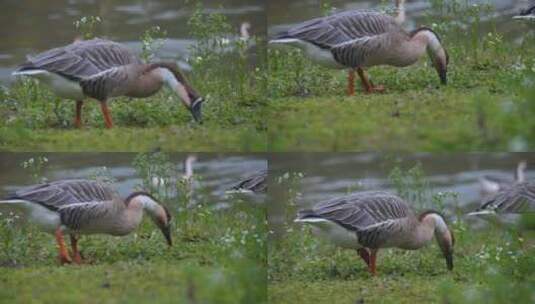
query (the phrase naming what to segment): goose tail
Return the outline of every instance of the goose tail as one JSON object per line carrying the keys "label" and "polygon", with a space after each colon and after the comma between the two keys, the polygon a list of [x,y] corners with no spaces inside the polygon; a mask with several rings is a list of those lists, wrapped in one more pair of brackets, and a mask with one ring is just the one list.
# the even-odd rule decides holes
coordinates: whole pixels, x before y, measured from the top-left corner
{"label": "goose tail", "polygon": [[483,215],[495,214],[495,211],[491,210],[483,209],[485,210],[478,210],[471,212],[466,215],[470,216],[474,216]]}

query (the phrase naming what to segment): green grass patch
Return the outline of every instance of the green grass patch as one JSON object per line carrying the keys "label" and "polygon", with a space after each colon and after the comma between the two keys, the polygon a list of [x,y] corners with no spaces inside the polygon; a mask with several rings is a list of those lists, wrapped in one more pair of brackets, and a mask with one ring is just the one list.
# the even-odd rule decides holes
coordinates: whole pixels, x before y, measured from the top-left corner
{"label": "green grass patch", "polygon": [[[454,229],[457,239],[454,258],[454,271],[448,272],[437,244],[415,251],[405,251],[397,249],[380,250],[377,262],[378,274],[375,278],[369,274],[364,263],[355,251],[339,249],[313,237],[307,228],[292,227],[294,231],[285,235],[283,240],[271,242],[269,248],[269,274],[268,293],[270,303],[294,303],[298,301],[305,303],[445,303],[500,303],[509,302],[528,303],[535,295],[532,290],[535,286],[535,244],[522,246],[518,239],[504,231],[493,229],[487,232],[462,232],[458,229]],[[531,233],[526,236],[532,240],[535,238],[535,234]]]}
{"label": "green grass patch", "polygon": [[23,128],[0,128],[0,136],[1,140],[0,149],[7,151],[69,151],[73,152],[96,151],[108,152],[115,151],[148,151],[158,149],[165,151],[216,151],[220,152],[229,151],[266,151],[266,137],[246,127],[238,127],[234,129],[213,129],[209,127],[190,125],[184,126],[173,126],[149,128],[123,127],[117,127],[111,130],[101,129],[68,130],[56,129],[30,130]]}

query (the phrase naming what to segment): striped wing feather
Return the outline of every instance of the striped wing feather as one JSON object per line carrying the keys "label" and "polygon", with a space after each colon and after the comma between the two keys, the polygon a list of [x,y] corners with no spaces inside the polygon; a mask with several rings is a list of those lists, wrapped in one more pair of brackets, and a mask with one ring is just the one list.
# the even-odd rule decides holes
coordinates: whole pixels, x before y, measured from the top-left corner
{"label": "striped wing feather", "polygon": [[309,216],[322,218],[333,221],[352,231],[362,231],[368,229],[372,229],[383,224],[387,224],[395,220],[405,218],[412,214],[412,212],[407,204],[401,198],[386,192],[369,191],[371,192],[361,192],[320,203],[314,206],[312,210],[304,211],[304,216]]}
{"label": "striped wing feather", "polygon": [[368,57],[381,51],[381,49],[390,44],[389,39],[389,33],[396,32],[403,33],[403,31],[391,16],[375,11],[367,11],[358,10],[354,11],[344,12],[330,16],[314,19],[303,23],[281,34],[282,38],[295,38],[306,41],[325,49],[329,49],[332,53],[335,60],[345,66],[355,67],[364,65]]}
{"label": "striped wing feather", "polygon": [[83,180],[64,180],[37,185],[24,188],[17,191],[9,199],[22,199],[40,204],[51,210],[58,210],[66,207],[70,205],[75,206],[82,204],[88,204],[97,205],[103,202],[112,200],[118,197],[118,193],[107,185],[95,181]]}
{"label": "striped wing feather", "polygon": [[356,10],[340,13],[324,17],[316,18],[302,23],[280,34],[277,38],[295,38],[312,43],[320,47],[329,49],[333,47],[366,37],[373,37],[388,32],[389,30],[399,28],[392,17],[377,11]]}
{"label": "striped wing feather", "polygon": [[237,191],[241,189],[248,190],[255,192],[267,192],[267,183],[266,181],[268,172],[265,170],[261,170],[249,176],[240,182],[231,188]]}
{"label": "striped wing feather", "polygon": [[312,210],[305,210],[300,213],[301,218],[311,217],[322,218],[332,221],[357,234],[360,245],[370,248],[378,248],[383,246],[390,240],[392,235],[400,232],[403,228],[402,220],[407,218],[413,215],[411,209],[401,198],[386,192],[369,191],[371,192],[362,192],[320,203],[314,206]]}
{"label": "striped wing feather", "polygon": [[52,49],[29,58],[27,62],[18,67],[18,71],[37,69],[43,69],[63,76],[69,79],[76,81],[98,74],[112,68],[137,63],[141,63],[140,59],[131,51],[120,44],[111,41],[100,39],[94,39],[85,41],[79,41],[63,47]]}
{"label": "striped wing feather", "polygon": [[535,212],[535,182],[524,182],[520,183],[517,183],[512,186],[497,193],[497,194],[485,201],[477,211],[490,210],[500,213],[512,213]]}

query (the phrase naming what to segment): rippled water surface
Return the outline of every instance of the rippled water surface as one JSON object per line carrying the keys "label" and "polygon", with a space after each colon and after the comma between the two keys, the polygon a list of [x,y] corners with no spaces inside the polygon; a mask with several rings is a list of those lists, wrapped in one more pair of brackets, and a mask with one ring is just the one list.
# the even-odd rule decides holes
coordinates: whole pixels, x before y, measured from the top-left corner
{"label": "rippled water surface", "polygon": [[[30,153],[0,153],[0,195],[4,196],[9,192],[34,183],[29,171],[22,169],[21,164],[28,159],[41,155],[46,156],[49,161],[43,172],[43,176],[52,181],[61,179],[90,178],[102,167],[106,167],[111,175],[116,181],[115,185],[122,196],[126,196],[133,191],[136,185],[141,185],[142,181],[132,164],[136,154],[128,153],[55,153],[34,154]],[[256,171],[267,168],[267,161],[260,156],[248,155],[201,154],[196,154],[197,161],[193,163],[193,172],[199,180],[194,187],[200,187],[211,195],[215,204],[224,202],[227,198],[226,191],[242,178]],[[179,171],[183,171],[183,162],[189,154],[178,154],[170,155],[170,161],[175,164]],[[183,172],[177,172],[178,176]]]}

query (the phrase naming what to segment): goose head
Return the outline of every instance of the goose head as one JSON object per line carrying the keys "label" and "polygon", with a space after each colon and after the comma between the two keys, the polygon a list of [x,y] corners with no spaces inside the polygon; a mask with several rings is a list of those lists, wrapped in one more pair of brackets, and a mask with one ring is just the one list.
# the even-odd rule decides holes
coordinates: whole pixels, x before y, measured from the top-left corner
{"label": "goose head", "polygon": [[172,246],[171,231],[171,216],[167,208],[160,204],[153,196],[148,193],[144,192],[135,192],[130,195],[126,200],[129,204],[134,201],[142,206],[143,210],[149,215],[151,219],[161,231],[165,238],[169,246]]}
{"label": "goose head", "polygon": [[421,222],[429,224],[429,226],[434,227],[434,235],[445,259],[448,270],[453,270],[453,249],[455,240],[452,231],[448,227],[446,223],[445,219],[443,215],[436,211],[424,211],[419,217]]}
{"label": "goose head", "polygon": [[189,83],[178,67],[175,63],[159,63],[154,65],[159,68],[159,72],[165,84],[174,92],[178,95],[185,106],[191,113],[192,116],[196,122],[202,123],[202,104],[204,99]]}
{"label": "goose head", "polygon": [[515,178],[516,182],[524,182],[525,180],[525,171],[527,167],[527,162],[525,161],[520,161],[517,166],[517,170],[515,172]]}
{"label": "goose head", "polygon": [[421,40],[426,42],[426,49],[433,66],[436,70],[439,76],[440,80],[443,85],[447,85],[447,67],[449,63],[449,56],[446,50],[443,46],[439,37],[438,34],[429,28],[423,27],[415,30],[411,33],[412,38],[413,37],[423,38]]}

